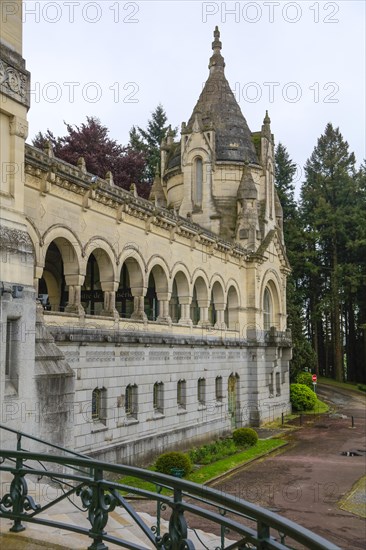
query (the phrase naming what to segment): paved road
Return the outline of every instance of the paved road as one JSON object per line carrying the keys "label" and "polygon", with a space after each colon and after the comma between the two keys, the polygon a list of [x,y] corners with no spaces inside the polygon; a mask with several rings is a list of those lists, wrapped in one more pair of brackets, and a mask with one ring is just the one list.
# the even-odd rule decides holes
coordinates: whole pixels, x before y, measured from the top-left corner
{"label": "paved road", "polygon": [[[365,473],[365,456],[343,456],[341,452],[357,449],[366,450],[365,431],[366,424],[365,413],[366,397],[346,391],[320,385],[318,393],[336,406],[337,412],[348,418],[329,416],[322,417],[303,429],[297,431],[290,437],[290,447],[287,451],[271,458],[254,463],[214,487],[270,509],[308,528],[338,545],[345,550],[364,549],[366,538],[366,524],[363,518],[340,509],[337,504],[340,500]],[[355,428],[351,428],[351,415],[355,416]]]}

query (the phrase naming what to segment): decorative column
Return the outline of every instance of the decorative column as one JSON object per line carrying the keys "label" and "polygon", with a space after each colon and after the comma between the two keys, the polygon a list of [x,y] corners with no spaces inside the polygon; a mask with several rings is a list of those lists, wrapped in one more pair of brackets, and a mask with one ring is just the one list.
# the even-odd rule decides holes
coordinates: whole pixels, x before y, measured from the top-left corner
{"label": "decorative column", "polygon": [[120,282],[110,281],[111,282],[105,281],[101,281],[101,284],[104,295],[104,306],[101,315],[111,317],[118,319],[119,317],[118,311],[117,311],[115,306],[116,300],[116,293]]}
{"label": "decorative column", "polygon": [[215,303],[216,319],[215,328],[222,330],[224,330],[227,328],[225,322],[225,312],[226,304],[224,303]]}
{"label": "decorative column", "polygon": [[210,304],[210,300],[197,300],[198,305],[200,309],[200,318],[197,326],[207,327],[212,325],[211,324],[208,319],[208,312]]}
{"label": "decorative column", "polygon": [[181,316],[178,322],[179,324],[183,325],[192,326],[193,323],[190,315],[190,311],[192,299],[193,298],[189,296],[185,297],[180,297],[179,295],[179,303],[181,307]]}
{"label": "decorative column", "polygon": [[[219,306],[215,303],[216,309],[216,319],[215,328],[217,328],[221,330],[225,330],[226,329],[225,316],[225,306],[220,304]],[[220,308],[220,309],[217,308],[221,307]]]}
{"label": "decorative column", "polygon": [[65,312],[70,313],[75,313],[79,315],[85,315],[85,311],[81,304],[81,288],[84,282],[85,276],[83,275],[65,275],[65,280],[68,287],[68,302],[65,308]]}
{"label": "decorative column", "polygon": [[163,293],[159,292],[158,291],[157,296],[159,304],[159,314],[157,318],[157,322],[167,324],[171,324],[172,320],[169,313],[169,303],[171,295],[171,293],[167,292]]}
{"label": "decorative column", "polygon": [[148,289],[144,287],[131,287],[131,292],[134,299],[134,310],[131,316],[131,320],[137,320],[147,322],[147,316],[144,310],[144,298]]}

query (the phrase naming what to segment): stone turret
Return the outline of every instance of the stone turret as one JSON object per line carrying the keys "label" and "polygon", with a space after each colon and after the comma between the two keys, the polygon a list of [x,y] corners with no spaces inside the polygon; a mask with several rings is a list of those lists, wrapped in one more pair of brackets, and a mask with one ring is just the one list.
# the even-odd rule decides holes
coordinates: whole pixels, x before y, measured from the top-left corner
{"label": "stone turret", "polygon": [[251,173],[247,166],[244,166],[242,178],[239,187],[237,200],[238,206],[238,210],[236,232],[236,240],[243,246],[253,251],[256,250],[260,237],[258,214],[258,192]]}

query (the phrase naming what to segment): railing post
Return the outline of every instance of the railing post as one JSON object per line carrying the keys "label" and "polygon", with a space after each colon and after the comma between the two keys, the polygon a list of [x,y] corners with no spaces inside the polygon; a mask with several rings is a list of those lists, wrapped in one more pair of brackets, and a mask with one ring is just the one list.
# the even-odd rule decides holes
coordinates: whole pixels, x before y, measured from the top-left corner
{"label": "railing post", "polygon": [[[161,535],[161,511],[166,509],[166,507],[158,498],[157,500],[157,511],[156,524],[156,528],[152,529],[158,539],[160,539]],[[156,486],[157,490],[157,494],[161,494],[162,490],[162,486],[158,485]]]}
{"label": "railing post", "polygon": [[83,503],[84,507],[88,509],[88,519],[91,524],[91,528],[88,535],[95,540],[92,545],[88,547],[88,550],[108,550],[108,547],[103,543],[104,528],[108,521],[108,513],[114,510],[117,503],[116,499],[111,493],[105,494],[104,489],[100,482],[103,480],[103,470],[99,468],[95,468],[94,473],[94,480],[89,487],[84,488],[78,493]]}
{"label": "railing post", "polygon": [[[13,514],[18,515],[22,514],[24,510],[23,507],[24,498],[27,494],[27,484],[24,478],[24,474],[21,474],[20,471],[23,466],[23,458],[16,458],[16,472],[10,486],[10,497],[12,502],[13,508]],[[25,530],[25,528],[22,524],[20,518],[14,520],[14,524],[10,529],[11,532],[21,532]],[[21,434],[17,433],[17,451],[21,451]]]}
{"label": "railing post", "polygon": [[188,533],[187,524],[184,515],[184,511],[181,506],[182,500],[182,490],[174,487],[174,500],[172,504],[172,513],[169,522],[169,532],[164,535],[162,539],[162,544],[171,550],[194,550],[195,548],[192,542],[187,539]]}
{"label": "railing post", "polygon": [[257,547],[257,550],[266,550],[267,546],[267,543],[270,537],[270,527],[266,524],[259,520],[257,523],[257,531],[258,541],[259,543]]}
{"label": "railing post", "polygon": [[[221,550],[224,550],[225,546],[225,536],[228,531],[228,529],[223,525],[221,525],[220,528],[221,547]],[[226,510],[221,508],[219,510],[220,515],[225,516],[226,514]]]}

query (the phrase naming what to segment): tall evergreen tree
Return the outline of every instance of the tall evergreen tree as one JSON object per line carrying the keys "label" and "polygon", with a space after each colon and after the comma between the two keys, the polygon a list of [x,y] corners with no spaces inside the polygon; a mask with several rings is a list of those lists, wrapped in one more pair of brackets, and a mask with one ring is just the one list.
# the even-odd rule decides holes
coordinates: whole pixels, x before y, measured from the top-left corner
{"label": "tall evergreen tree", "polygon": [[[130,131],[130,139],[129,144],[132,149],[138,151],[143,152],[146,157],[146,161],[145,180],[151,185],[154,179],[157,165],[160,165],[160,146],[163,139],[166,135],[170,127],[167,123],[167,116],[163,107],[160,103],[153,112],[145,130],[138,126],[133,126]],[[176,135],[177,131],[176,129],[172,132]]]}
{"label": "tall evergreen tree", "polygon": [[311,266],[308,272],[309,276],[310,312],[312,319],[312,328],[315,348],[319,355],[319,342],[323,344],[322,359],[329,362],[329,353],[334,369],[334,377],[338,380],[343,380],[344,374],[343,356],[342,297],[341,265],[343,260],[343,251],[348,247],[349,237],[346,227],[346,219],[353,220],[354,182],[355,156],[348,151],[348,144],[343,138],[338,128],[334,129],[330,122],[326,127],[305,167],[306,179],[301,190],[301,203],[304,226],[308,233],[308,260]]}
{"label": "tall evergreen tree", "polygon": [[283,144],[279,143],[275,151],[275,184],[283,210],[284,228],[284,236],[287,254],[292,270],[287,282],[287,303],[288,325],[292,330],[293,356],[290,365],[291,378],[295,381],[297,373],[306,369],[315,370],[316,361],[315,354],[309,341],[306,336],[304,325],[304,297],[301,292],[302,270],[301,243],[303,236],[297,205],[294,196],[294,188],[293,179],[297,169],[296,164],[292,161],[286,148]]}

